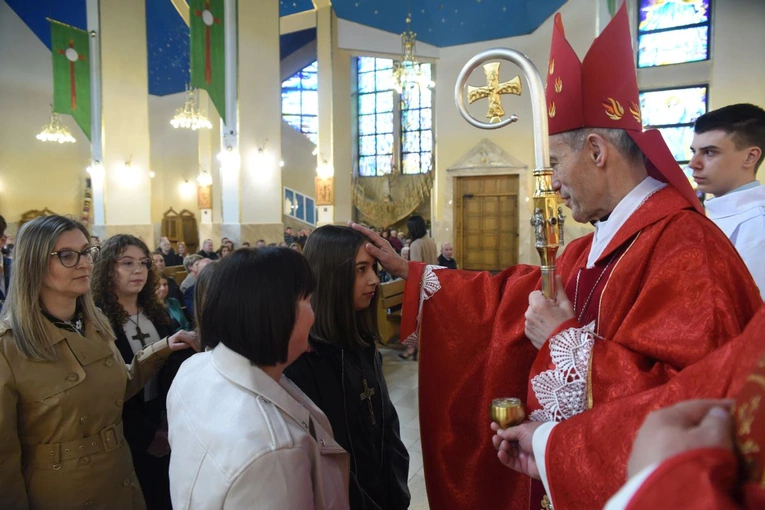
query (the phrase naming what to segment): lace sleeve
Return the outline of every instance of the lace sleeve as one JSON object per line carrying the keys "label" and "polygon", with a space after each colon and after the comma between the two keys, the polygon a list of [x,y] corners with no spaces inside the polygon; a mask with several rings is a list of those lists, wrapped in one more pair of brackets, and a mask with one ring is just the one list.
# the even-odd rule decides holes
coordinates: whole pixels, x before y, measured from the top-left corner
{"label": "lace sleeve", "polygon": [[417,325],[413,333],[408,336],[403,342],[406,346],[417,346],[419,341],[419,334],[420,330],[423,306],[424,302],[432,297],[435,293],[441,289],[441,285],[435,271],[445,268],[441,266],[427,265],[424,270],[421,283],[420,290],[419,303],[417,313]]}
{"label": "lace sleeve", "polygon": [[550,355],[555,368],[543,372],[533,378],[531,384],[537,399],[543,408],[530,413],[530,419],[534,421],[552,421],[559,422],[579,414],[587,409],[587,383],[595,336],[594,331],[595,321],[581,328],[571,328],[561,331],[549,339]]}

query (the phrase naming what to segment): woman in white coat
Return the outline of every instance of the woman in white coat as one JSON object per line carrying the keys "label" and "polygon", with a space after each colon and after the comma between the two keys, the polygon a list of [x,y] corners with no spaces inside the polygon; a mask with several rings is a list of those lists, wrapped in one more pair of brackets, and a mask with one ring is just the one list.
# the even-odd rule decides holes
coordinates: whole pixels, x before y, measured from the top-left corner
{"label": "woman in white coat", "polygon": [[348,509],[349,455],[334,441],[331,426],[325,415],[281,372],[307,349],[307,338],[314,319],[310,299],[315,283],[310,268],[301,254],[286,248],[262,248],[257,250],[241,249],[220,261],[206,291],[198,317],[199,332],[206,352],[193,356],[182,365],[172,385],[167,402],[170,444],[174,452],[170,464],[171,497],[174,509],[250,508],[277,509]]}

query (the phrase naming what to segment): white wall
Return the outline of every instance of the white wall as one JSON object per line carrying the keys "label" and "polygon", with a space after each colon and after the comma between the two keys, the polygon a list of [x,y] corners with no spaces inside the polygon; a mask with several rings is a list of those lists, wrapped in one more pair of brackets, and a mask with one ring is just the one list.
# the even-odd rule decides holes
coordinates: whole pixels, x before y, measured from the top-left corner
{"label": "white wall", "polygon": [[[151,141],[151,169],[156,174],[152,182],[152,222],[161,223],[162,214],[171,207],[177,212],[187,208],[195,214],[199,223],[200,218],[197,203],[197,177],[199,170],[197,147],[198,137],[196,132],[186,129],[174,129],[170,123],[176,109],[184,105],[185,93],[178,93],[165,96],[149,96],[149,118]],[[185,187],[181,185],[187,180],[192,185],[188,188],[190,192],[184,193]]]}
{"label": "white wall", "polygon": [[[21,214],[27,210],[47,207],[54,212],[79,218],[82,212],[84,187],[90,152],[90,143],[70,116],[60,116],[63,122],[78,141],[73,144],[42,143],[34,138],[49,118],[53,90],[51,53],[4,1],[0,1],[0,70],[0,123],[0,212],[10,224],[9,233],[14,233]],[[152,194],[151,220],[159,224],[163,212],[172,206],[177,211],[188,209],[198,215],[196,192],[197,158],[197,134],[187,130],[175,130],[169,123],[177,108],[183,104],[185,94],[175,94],[162,97],[149,96],[149,128],[151,140],[151,158],[149,167],[156,175],[151,184]],[[186,178],[194,185],[193,194],[183,196],[179,186]]]}
{"label": "white wall", "polygon": [[[432,197],[432,221],[434,238],[440,242],[453,242],[453,224],[443,219],[453,217],[445,211],[452,206],[453,197],[447,196],[446,169],[457,161],[483,138],[487,138],[529,167],[522,175],[521,189],[533,189],[531,171],[535,168],[531,108],[527,84],[523,83],[524,91],[522,96],[503,96],[503,106],[508,115],[514,113],[519,116],[519,121],[507,127],[497,130],[483,130],[471,126],[461,117],[455,106],[453,92],[457,77],[465,63],[477,53],[491,48],[502,47],[518,50],[528,56],[543,73],[549,59],[552,24],[552,16],[533,33],[517,37],[452,47],[442,48],[436,66],[436,113],[435,120],[437,176]],[[593,0],[569,0],[561,9],[568,40],[582,58],[592,41],[596,23],[595,6]],[[519,262],[537,263],[537,255],[532,245],[531,232],[528,222],[531,212],[531,203],[522,198],[519,209]],[[508,62],[501,64],[501,79],[505,81],[517,75],[520,70]],[[473,116],[483,120],[488,106],[487,101],[478,101],[469,108]],[[570,217],[566,223],[568,238],[581,235],[582,231]],[[474,85],[485,84],[484,72],[479,68],[468,82]]]}
{"label": "white wall", "polygon": [[[457,76],[463,65],[477,53],[494,47],[505,47],[523,51],[540,69],[546,66],[549,56],[553,17],[551,16],[532,34],[516,37],[458,46],[441,48],[436,52],[435,125],[436,147],[436,181],[432,201],[433,236],[440,242],[452,241],[452,225],[443,221],[445,208],[452,197],[446,197],[446,169],[486,137],[530,167],[526,177],[531,184],[531,171],[534,167],[531,110],[528,97],[504,96],[503,103],[506,112],[519,114],[519,122],[499,130],[487,131],[472,127],[461,118],[454,104],[453,91]],[[710,110],[738,102],[750,102],[765,107],[765,50],[765,2],[741,0],[715,0],[713,17],[712,61],[638,71],[638,80],[641,88],[675,87],[710,82]],[[569,0],[561,9],[567,37],[580,58],[584,57],[595,36],[609,20],[604,0]],[[340,26],[340,41],[343,47],[356,54],[368,54],[372,52],[369,40],[381,41],[377,51],[386,51],[395,55],[398,51],[394,43],[395,34],[385,37],[376,30],[343,22]],[[520,242],[520,258],[522,262],[537,263],[537,256],[530,242]],[[569,217],[566,230],[567,238],[571,239],[591,229],[589,225],[577,224]],[[517,72],[510,63],[503,63],[501,74],[503,81],[512,78]],[[469,109],[479,119],[486,113],[486,101],[480,101]],[[532,210],[530,203],[521,208],[521,235]],[[634,32],[636,25],[635,18],[636,0],[627,0]],[[479,86],[486,80],[479,69],[469,82]],[[418,43],[419,54],[431,53],[421,50]]]}
{"label": "white wall", "polygon": [[88,140],[71,117],[62,115],[61,120],[77,140],[75,144],[59,144],[40,142],[34,137],[49,120],[53,90],[51,53],[4,1],[0,0],[0,100],[0,212],[9,224],[8,233],[13,234],[22,213],[32,209],[42,209],[46,207],[55,212],[80,218],[87,167],[90,153]]}

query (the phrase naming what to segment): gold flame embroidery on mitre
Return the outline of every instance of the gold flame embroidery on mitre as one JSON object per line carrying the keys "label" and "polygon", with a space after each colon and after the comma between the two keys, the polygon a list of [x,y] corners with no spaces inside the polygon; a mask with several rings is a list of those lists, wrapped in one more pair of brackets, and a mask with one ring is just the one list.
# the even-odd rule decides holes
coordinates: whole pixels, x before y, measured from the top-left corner
{"label": "gold flame embroidery on mitre", "polygon": [[548,110],[548,114],[550,118],[554,118],[556,114],[556,107],[555,102],[551,102],[551,104]]}
{"label": "gold flame embroidery on mitre", "polygon": [[556,93],[560,93],[561,92],[563,87],[563,83],[561,77],[559,76],[555,81],[555,89]]}
{"label": "gold flame embroidery on mitre", "polygon": [[618,121],[622,118],[624,114],[624,110],[620,103],[616,100],[612,98],[608,98],[607,100],[602,103],[602,105],[604,108],[606,115],[612,120]]}
{"label": "gold flame embroidery on mitre", "polygon": [[639,106],[633,102],[631,102],[631,106],[629,110],[635,120],[642,126],[642,117],[641,110]]}
{"label": "gold flame embroidery on mitre", "polygon": [[550,62],[549,67],[549,73],[551,76],[554,72],[555,62],[553,58]]}

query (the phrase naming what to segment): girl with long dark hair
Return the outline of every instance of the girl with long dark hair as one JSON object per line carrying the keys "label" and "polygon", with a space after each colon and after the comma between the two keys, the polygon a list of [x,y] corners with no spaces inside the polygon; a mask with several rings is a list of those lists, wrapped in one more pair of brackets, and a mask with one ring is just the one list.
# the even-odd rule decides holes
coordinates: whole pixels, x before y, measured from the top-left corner
{"label": "girl with long dark hair", "polygon": [[[152,267],[151,253],[144,242],[131,235],[120,234],[110,237],[102,246],[100,255],[95,265],[92,284],[95,301],[107,317],[116,335],[116,344],[125,362],[130,362],[145,347],[169,338],[194,334],[183,330],[171,317],[156,294],[160,277],[159,271]],[[170,383],[181,362],[189,356],[172,355],[167,364],[156,377],[149,381],[144,390],[125,403],[123,418],[125,425],[125,436],[131,449],[136,471],[149,509],[171,509],[168,474],[170,448],[168,443],[165,402]]]}
{"label": "girl with long dark hair", "polygon": [[316,276],[316,288],[312,297],[315,319],[309,339],[310,349],[284,371],[324,412],[330,420],[335,439],[351,455],[350,504],[353,509],[404,509],[409,507],[410,496],[407,484],[409,456],[401,440],[398,417],[389,395],[382,371],[382,357],[375,345],[376,335],[375,310],[372,304],[380,281],[376,272],[377,261],[363,248],[367,238],[348,227],[323,226],[312,233],[305,246],[304,254]]}

